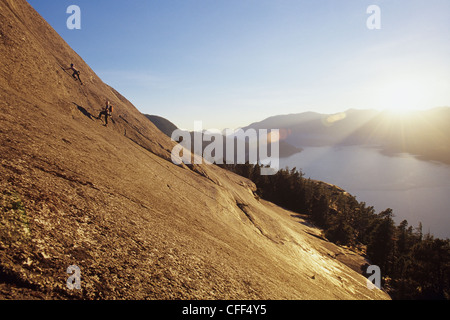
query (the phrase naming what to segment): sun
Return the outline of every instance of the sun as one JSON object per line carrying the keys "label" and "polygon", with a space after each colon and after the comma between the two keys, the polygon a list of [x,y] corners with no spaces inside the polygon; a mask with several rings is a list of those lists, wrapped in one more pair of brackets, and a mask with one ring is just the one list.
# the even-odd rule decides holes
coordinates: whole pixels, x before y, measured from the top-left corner
{"label": "sun", "polygon": [[384,110],[399,114],[405,114],[422,108],[426,102],[426,88],[421,82],[405,79],[394,81],[382,86],[379,95],[379,106]]}

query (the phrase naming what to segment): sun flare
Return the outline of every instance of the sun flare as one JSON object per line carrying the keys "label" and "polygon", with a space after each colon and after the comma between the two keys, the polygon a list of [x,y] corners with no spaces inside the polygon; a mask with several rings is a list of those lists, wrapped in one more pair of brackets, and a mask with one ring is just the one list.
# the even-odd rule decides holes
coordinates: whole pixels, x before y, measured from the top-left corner
{"label": "sun flare", "polygon": [[404,114],[422,108],[426,105],[427,89],[422,82],[407,80],[400,80],[388,84],[381,89],[379,100],[381,108],[398,114]]}

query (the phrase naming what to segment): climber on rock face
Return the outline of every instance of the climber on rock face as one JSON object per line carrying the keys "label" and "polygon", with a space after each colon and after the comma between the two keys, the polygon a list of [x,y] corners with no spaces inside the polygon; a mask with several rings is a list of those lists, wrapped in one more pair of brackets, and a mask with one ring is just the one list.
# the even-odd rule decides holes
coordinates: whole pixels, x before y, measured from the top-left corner
{"label": "climber on rock face", "polygon": [[72,63],[69,68],[63,70],[71,70],[73,71],[73,75],[72,75],[75,80],[79,80],[82,86],[83,84],[80,78],[80,74],[81,72],[79,70],[75,69],[74,64]]}
{"label": "climber on rock face", "polygon": [[103,125],[107,126],[108,124],[108,117],[112,117],[113,110],[113,106],[110,103],[110,101],[106,101],[106,103],[104,109],[102,110],[97,118],[97,119],[101,119],[102,115],[106,116],[105,117],[105,124]]}

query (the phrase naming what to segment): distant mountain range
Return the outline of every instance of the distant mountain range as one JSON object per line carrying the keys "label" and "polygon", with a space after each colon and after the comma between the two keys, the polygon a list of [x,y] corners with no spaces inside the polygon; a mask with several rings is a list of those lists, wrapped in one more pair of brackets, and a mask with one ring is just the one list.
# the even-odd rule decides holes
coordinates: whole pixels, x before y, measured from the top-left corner
{"label": "distant mountain range", "polygon": [[[173,132],[179,128],[170,121],[162,117],[153,115],[145,115],[158,129],[171,138]],[[301,148],[293,146],[285,141],[280,141],[280,157],[288,157],[294,154],[301,152],[302,150]],[[203,151],[211,142],[207,142],[203,142]],[[226,150],[225,144],[226,146],[225,137],[224,138],[224,155]],[[193,132],[190,132],[192,140],[193,138]],[[193,149],[192,147],[192,151],[194,151]]]}
{"label": "distant mountain range", "polygon": [[428,110],[418,111],[402,114],[387,111],[367,110],[357,110],[353,109],[333,115],[308,112],[298,114],[282,115],[271,117],[260,122],[253,123],[245,128],[263,129],[274,128],[280,129],[281,135],[285,142],[298,148],[325,146],[341,146],[358,145],[379,147],[384,154],[392,155],[399,153],[408,153],[416,156],[424,160],[431,160],[450,164],[450,107],[441,107]]}
{"label": "distant mountain range", "polygon": [[[383,154],[390,155],[402,153],[411,154],[423,160],[429,160],[450,164],[450,107],[441,107],[428,110],[418,111],[402,114],[387,111],[351,109],[341,113],[333,114],[324,114],[313,112],[273,116],[262,121],[253,123],[242,129],[279,129],[281,138],[280,145],[280,157],[286,157],[302,151],[305,147],[336,146],[347,146],[356,145],[378,147]],[[177,127],[168,120],[161,117],[146,115],[161,131],[170,136]],[[204,147],[209,144],[204,142]]]}

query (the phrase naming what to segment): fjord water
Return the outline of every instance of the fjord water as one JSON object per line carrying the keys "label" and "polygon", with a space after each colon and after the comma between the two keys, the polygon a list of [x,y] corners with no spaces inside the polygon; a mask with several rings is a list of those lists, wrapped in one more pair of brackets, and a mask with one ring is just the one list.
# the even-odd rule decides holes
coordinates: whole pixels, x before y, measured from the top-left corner
{"label": "fjord water", "polygon": [[367,206],[373,206],[377,213],[387,208],[392,208],[394,212],[394,220],[398,223],[406,219],[411,226],[416,227],[422,222],[424,234],[428,232],[439,238],[450,238],[450,166],[434,162],[420,160],[409,154],[401,154],[393,156],[385,156],[375,148],[352,146],[350,147],[308,147],[302,152],[289,157],[280,159],[280,167],[291,169],[295,167],[303,172],[306,178],[321,180],[339,186],[357,198],[361,202],[366,202]]}

